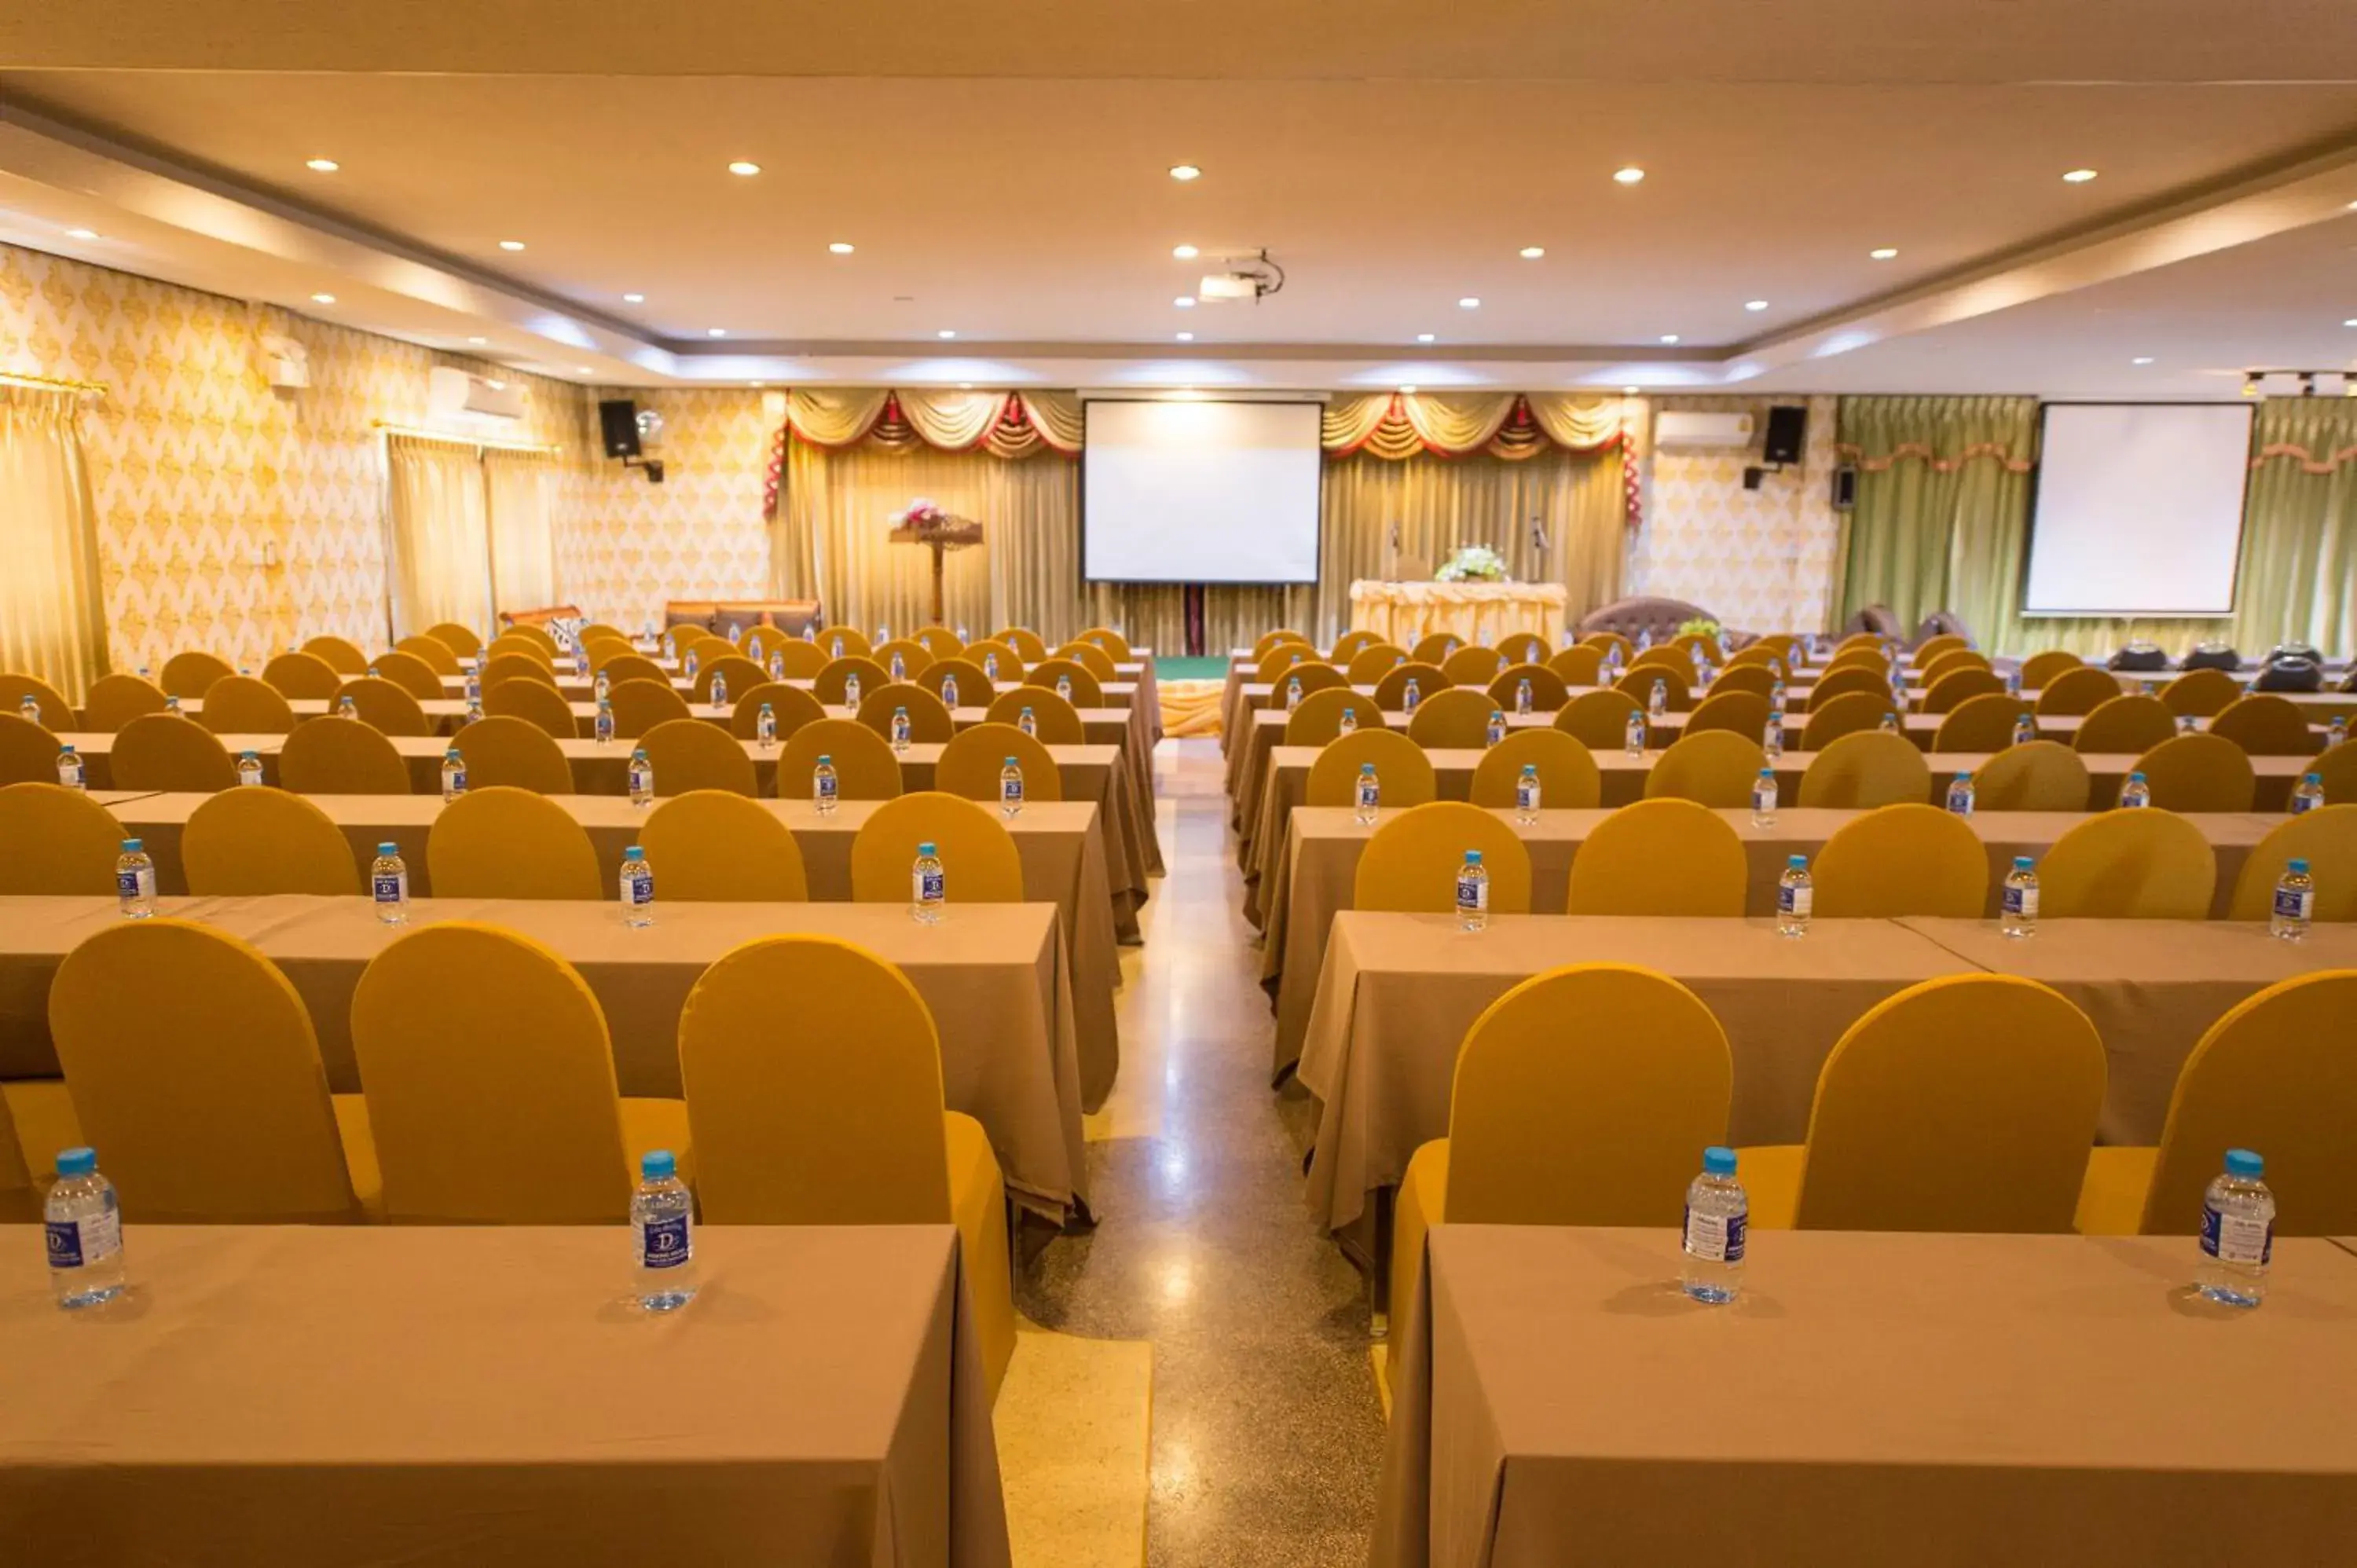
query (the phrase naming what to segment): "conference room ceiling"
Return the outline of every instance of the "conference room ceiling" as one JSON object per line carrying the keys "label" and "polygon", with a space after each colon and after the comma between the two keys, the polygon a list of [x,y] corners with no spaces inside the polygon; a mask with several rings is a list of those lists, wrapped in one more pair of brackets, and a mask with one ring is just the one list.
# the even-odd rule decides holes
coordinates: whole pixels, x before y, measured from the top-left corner
{"label": "conference room ceiling", "polygon": [[[0,17],[0,238],[430,342],[599,383],[767,379],[1211,386],[1617,385],[2219,395],[2241,366],[2343,367],[2357,350],[2357,14],[2337,0],[2299,0],[2233,13],[2190,0],[1961,0],[1928,16],[1879,0],[1664,0],[1639,8],[1577,4],[1328,4],[1049,5],[852,9],[803,3],[698,5],[695,22],[600,0],[351,8],[323,0],[128,0],[101,8],[41,2]],[[1218,258],[1265,249],[1286,267],[1286,289],[1262,303],[1177,306]]]}

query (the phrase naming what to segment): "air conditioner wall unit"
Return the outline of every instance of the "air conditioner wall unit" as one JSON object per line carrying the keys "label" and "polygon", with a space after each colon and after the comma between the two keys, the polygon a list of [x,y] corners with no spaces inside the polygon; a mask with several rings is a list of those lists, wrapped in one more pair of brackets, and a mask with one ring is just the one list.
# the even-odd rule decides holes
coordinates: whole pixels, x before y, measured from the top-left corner
{"label": "air conditioner wall unit", "polygon": [[454,367],[437,365],[429,371],[428,404],[432,413],[441,417],[467,413],[508,420],[519,419],[525,413],[529,396],[521,381],[479,375]]}
{"label": "air conditioner wall unit", "polygon": [[1754,442],[1755,418],[1750,413],[1726,413],[1670,410],[1656,413],[1652,441],[1656,449],[1747,448]]}

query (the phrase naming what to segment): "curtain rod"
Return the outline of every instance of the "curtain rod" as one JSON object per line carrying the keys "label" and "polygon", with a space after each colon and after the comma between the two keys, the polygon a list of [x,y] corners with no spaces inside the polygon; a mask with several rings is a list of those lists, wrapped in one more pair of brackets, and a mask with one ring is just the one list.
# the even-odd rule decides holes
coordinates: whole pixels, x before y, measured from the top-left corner
{"label": "curtain rod", "polygon": [[74,392],[101,396],[106,395],[110,390],[105,382],[53,378],[25,372],[0,371],[0,384],[5,384]]}
{"label": "curtain rod", "polygon": [[465,446],[554,456],[562,454],[565,449],[561,446],[540,444],[484,435],[453,433],[404,425],[382,420],[375,420],[371,422],[373,428],[386,435]]}

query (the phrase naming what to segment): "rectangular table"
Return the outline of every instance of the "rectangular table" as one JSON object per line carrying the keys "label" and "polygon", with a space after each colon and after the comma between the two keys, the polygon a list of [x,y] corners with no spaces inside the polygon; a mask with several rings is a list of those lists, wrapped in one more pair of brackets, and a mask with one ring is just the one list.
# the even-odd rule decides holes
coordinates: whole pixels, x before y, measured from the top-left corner
{"label": "rectangular table", "polygon": [[1753,1231],[1742,1300],[1706,1308],[1675,1292],[1679,1238],[1670,1230],[1453,1225],[1434,1230],[1419,1302],[1405,1310],[1372,1555],[1373,1568],[1556,1568],[1556,1564],[1708,1563],[1800,1568],[2031,1563],[2110,1568],[2209,1562],[2321,1563],[2346,1561],[2357,1531],[2357,1429],[2347,1418],[2347,1390],[2357,1382],[2357,1260],[2320,1238],[2276,1240],[2267,1305],[2244,1314],[2188,1299],[2192,1239]]}
{"label": "rectangular table", "polygon": [[[1352,809],[1300,807],[1292,813],[1284,871],[1266,886],[1262,983],[1275,998],[1278,1019],[1275,1069],[1280,1073],[1298,1057],[1333,913],[1351,908],[1357,868],[1366,843],[1382,823],[1401,814],[1400,808],[1380,811],[1374,826],[1361,824]],[[1866,813],[1846,809],[1781,809],[1770,826],[1755,827],[1749,810],[1717,811],[1744,842],[1748,871],[1745,914],[1762,917],[1774,913],[1779,880],[1793,853],[1815,859],[1835,832]],[[1518,823],[1511,808],[1490,813],[1512,829],[1529,852],[1533,865],[1532,914],[1565,912],[1572,862],[1589,833],[1613,812],[1607,810],[1542,811],[1535,824]],[[1986,845],[1990,885],[1983,913],[1993,918],[2014,856],[2042,857],[2060,835],[2089,819],[2083,812],[1980,812],[1968,822]],[[2219,865],[2212,915],[2223,919],[2244,865],[2255,844],[2287,819],[2257,813],[2201,813],[2187,817],[2210,840]]]}
{"label": "rectangular table", "polygon": [[[1114,995],[1121,979],[1098,809],[1091,803],[1039,801],[1006,822],[1022,861],[1026,896],[1056,906],[1071,967],[1084,1109],[1093,1111],[1109,1093],[1118,1070]],[[344,831],[359,868],[366,868],[381,843],[394,843],[409,870],[413,897],[434,896],[426,842],[445,805],[438,795],[307,797]],[[811,898],[835,903],[851,899],[851,843],[881,802],[848,800],[823,817],[810,800],[764,799],[755,802],[788,826],[802,854]],[[156,861],[159,890],[170,896],[188,893],[180,843],[189,816],[210,795],[161,793],[113,808],[127,832],[142,836]],[[597,854],[601,888],[615,888],[624,849],[638,843],[649,812],[614,796],[549,796],[582,825]],[[659,899],[662,889],[662,865],[655,865]]]}
{"label": "rectangular table", "polygon": [[[688,992],[711,964],[745,942],[777,934],[814,933],[854,941],[902,969],[929,1006],[940,1036],[946,1107],[979,1119],[998,1155],[1010,1192],[1058,1222],[1087,1197],[1075,1008],[1053,905],[951,905],[941,924],[919,925],[901,905],[661,903],[651,929],[625,928],[612,902],[436,899],[413,902],[412,926],[460,918],[503,927],[544,943],[577,969],[603,1008],[611,1038],[619,1090],[624,1096],[680,1097],[677,1024]],[[366,897],[275,896],[158,899],[158,913],[198,920],[255,944],[301,993],[315,1026],[329,1085],[338,1093],[361,1089],[350,1033],[351,996],[366,963],[404,929],[381,924]],[[122,919],[112,897],[52,897],[0,896],[0,1079],[57,1077],[59,1069],[48,1030],[47,995],[59,962],[82,939]],[[793,1027],[790,999],[781,999],[777,1026]]]}
{"label": "rectangular table", "polygon": [[2357,925],[2318,926],[2298,944],[2273,940],[2258,922],[2044,921],[2028,940],[2004,940],[1987,921],[1817,920],[1803,939],[1781,938],[1764,918],[1494,916],[1487,932],[1461,932],[1453,916],[1344,911],[1335,915],[1298,1065],[1299,1080],[1323,1102],[1308,1185],[1312,1210],[1338,1232],[1368,1211],[1370,1195],[1398,1184],[1416,1146],[1447,1133],[1453,1068],[1465,1033],[1484,1008],[1523,980],[1564,964],[1601,961],[1641,964],[1678,979],[1709,1006],[1727,1034],[1735,1071],[1727,1135],[1732,1144],[1802,1143],[1822,1062],[1844,1032],[1875,1004],[1920,981],[1953,974],[2001,972],[2046,981],[2090,1013],[2113,1064],[2097,1132],[2105,1144],[2157,1144],[2178,1069],[2202,1032],[2234,1004],[2275,982],[2319,970],[2357,967]]}
{"label": "rectangular table", "polygon": [[36,1227],[0,1227],[0,1537],[12,1562],[90,1565],[167,1562],[190,1568],[527,1563],[773,1563],[1005,1568],[1011,1559],[987,1391],[952,1227],[699,1227],[694,1240],[703,1293],[674,1315],[647,1316],[630,1303],[626,1228],[130,1227],[124,1239],[130,1295],[70,1315],[50,1305]]}

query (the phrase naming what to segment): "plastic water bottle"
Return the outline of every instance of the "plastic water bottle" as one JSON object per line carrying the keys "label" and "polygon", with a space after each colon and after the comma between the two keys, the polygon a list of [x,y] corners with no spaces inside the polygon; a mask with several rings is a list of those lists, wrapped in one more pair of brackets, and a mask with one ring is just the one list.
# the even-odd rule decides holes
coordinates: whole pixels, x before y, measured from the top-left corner
{"label": "plastic water bottle", "polygon": [[2329,720],[2326,750],[2345,743],[2349,737],[2349,720],[2345,715],[2336,714]]}
{"label": "plastic water bottle", "polygon": [[631,929],[644,929],[653,924],[654,879],[641,846],[630,845],[626,848],[618,880],[623,924]]}
{"label": "plastic water bottle", "polygon": [[[1643,714],[1631,711],[1629,714],[1625,730],[1625,753],[1631,758],[1641,757],[1645,753],[1648,738],[1647,720]],[[1661,689],[1657,682],[1656,691],[1657,696]]]}
{"label": "plastic water bottle", "polygon": [[1787,868],[1780,878],[1778,892],[1777,930],[1781,936],[1796,938],[1805,935],[1813,911],[1813,883],[1805,855],[1792,854],[1788,857]]}
{"label": "plastic water bottle", "polygon": [[890,640],[890,634],[888,627],[879,624],[875,634],[874,642],[876,646],[880,647]]}
{"label": "plastic water bottle", "polygon": [[693,1199],[687,1187],[677,1178],[674,1155],[668,1150],[652,1150],[641,1155],[640,1181],[632,1199],[630,1214],[637,1304],[646,1312],[667,1313],[686,1305],[696,1293],[698,1282],[694,1255]]}
{"label": "plastic water bottle", "polygon": [[2017,667],[2008,670],[2004,677],[2006,693],[2009,697],[2019,698],[2022,689],[2020,670]]}
{"label": "plastic water bottle", "polygon": [[2018,716],[2013,731],[2012,743],[2017,746],[2030,744],[2038,739],[2036,725],[2033,715],[2026,712]]}
{"label": "plastic water bottle", "polygon": [[1355,805],[1354,821],[1362,825],[1371,825],[1375,822],[1379,807],[1380,792],[1379,780],[1372,762],[1363,762],[1361,768],[1355,787]]}
{"label": "plastic water bottle", "polygon": [[480,722],[485,716],[479,697],[471,697],[468,701],[461,726]]}
{"label": "plastic water bottle", "polygon": [[712,708],[716,713],[727,711],[727,690],[725,673],[716,673],[710,687],[710,701]]}
{"label": "plastic water bottle", "polygon": [[71,744],[60,745],[57,761],[58,782],[63,787],[79,791],[86,790],[86,769],[82,759]]}
{"label": "plastic water bottle", "polygon": [[1668,711],[1668,696],[1665,680],[1657,678],[1652,684],[1647,705],[1648,716],[1658,721],[1665,716]]}
{"label": "plastic water bottle", "polygon": [[142,838],[123,839],[115,870],[119,911],[125,918],[142,918],[154,916],[156,892],[156,876],[153,860],[145,850]]}
{"label": "plastic water bottle", "polygon": [[575,647],[575,671],[577,679],[587,680],[591,674],[590,660],[585,647],[577,643]]}
{"label": "plastic water bottle", "polygon": [[2011,939],[2026,939],[2033,934],[2038,916],[2039,885],[2031,856],[2015,856],[2002,888],[1999,921],[2001,934]]}
{"label": "plastic water bottle", "polygon": [[920,843],[912,869],[912,890],[911,915],[919,923],[937,923],[942,918],[945,901],[945,879],[942,863],[932,842]]}
{"label": "plastic water bottle", "polygon": [[1713,1145],[1705,1151],[1703,1170],[1688,1187],[1684,1224],[1681,1287],[1692,1299],[1712,1305],[1734,1302],[1739,1294],[1748,1229],[1748,1197],[1737,1176],[1737,1155],[1732,1148]]}
{"label": "plastic water bottle", "polygon": [[181,716],[180,700],[177,694],[167,694],[166,698],[166,706],[164,711],[168,714],[174,716]]}
{"label": "plastic water bottle", "polygon": [[1298,677],[1289,677],[1285,693],[1284,710],[1289,714],[1297,710],[1303,694]]}
{"label": "plastic water bottle", "polygon": [[21,699],[18,710],[20,715],[29,723],[39,725],[42,721],[40,705],[37,697],[28,693]]}
{"label": "plastic water bottle", "polygon": [[1899,718],[1895,712],[1886,711],[1879,722],[1878,728],[1881,732],[1894,734],[1899,733],[1900,727]]}
{"label": "plastic water bottle", "polygon": [[1787,705],[1785,683],[1780,675],[1772,683],[1770,697],[1770,710],[1780,714],[1786,709]]}
{"label": "plastic water bottle", "polygon": [[759,662],[763,656],[763,644],[759,633],[748,634],[747,644],[747,655],[755,661]]}
{"label": "plastic water bottle", "polygon": [[1760,769],[1753,785],[1750,797],[1752,826],[1766,829],[1775,825],[1779,799],[1779,788],[1776,774],[1772,768],[1765,768]]}
{"label": "plastic water bottle", "polygon": [[986,679],[994,682],[998,679],[998,661],[995,652],[986,652],[984,662],[984,671]]}
{"label": "plastic water bottle", "polygon": [[2217,1304],[2238,1308],[2255,1308],[2264,1301],[2276,1204],[2264,1180],[2264,1160],[2254,1151],[2237,1148],[2226,1151],[2223,1171],[2206,1188],[2195,1287],[2201,1295]]}
{"label": "plastic water bottle", "polygon": [[2119,804],[2122,809],[2146,808],[2151,806],[2151,792],[2144,772],[2132,770],[2128,775],[2121,791]]}
{"label": "plastic water bottle", "polygon": [[1456,882],[1456,906],[1460,929],[1469,932],[1478,932],[1485,929],[1488,923],[1491,879],[1480,850],[1468,850]]}
{"label": "plastic water bottle", "polygon": [[1485,734],[1486,746],[1494,747],[1502,743],[1507,735],[1507,722],[1502,710],[1493,709],[1488,720]]}
{"label": "plastic water bottle", "polygon": [[1059,696],[1067,703],[1072,702],[1073,689],[1069,675],[1059,673],[1055,689]]}
{"label": "plastic water bottle", "polygon": [[906,672],[905,660],[902,654],[896,650],[892,655],[889,662],[888,672],[891,682],[898,683],[905,680]]}
{"label": "plastic water bottle", "polygon": [[845,646],[843,638],[838,633],[833,639],[831,654],[832,658],[839,659],[844,656],[844,650]]}
{"label": "plastic water bottle", "polygon": [[860,705],[861,694],[861,682],[858,673],[855,671],[846,673],[845,682],[844,701],[845,706],[856,713]]}
{"label": "plastic water bottle", "polygon": [[1641,653],[1649,650],[1652,642],[1650,628],[1641,628],[1635,645],[1636,650]]}
{"label": "plastic water bottle", "polygon": [[683,666],[683,673],[691,682],[697,677],[700,665],[700,658],[695,649],[692,648],[686,653]]}
{"label": "plastic water bottle", "polygon": [[2314,899],[2314,884],[2308,859],[2291,858],[2275,887],[2270,921],[2270,934],[2276,939],[2297,942],[2308,934],[2311,921]]}
{"label": "plastic water bottle", "polygon": [[1946,810],[1952,814],[1969,820],[1974,814],[1976,796],[1975,788],[1972,774],[1961,771],[1954,775],[1946,795]]}
{"label": "plastic water bottle", "polygon": [[909,748],[911,739],[911,724],[905,706],[896,706],[890,721],[890,745],[895,751],[904,752]]}
{"label": "plastic water bottle", "polygon": [[2311,772],[2305,775],[2292,795],[2289,806],[2289,814],[2296,816],[2322,807],[2326,802],[2320,774]]}
{"label": "plastic water bottle", "polygon": [[596,700],[602,703],[608,697],[610,691],[610,679],[608,671],[600,669],[594,677],[592,695]]}
{"label": "plastic water bottle", "polygon": [[409,909],[409,895],[406,867],[393,842],[379,843],[376,856],[371,863],[370,883],[371,894],[378,921],[389,925],[398,925],[406,922]]}
{"label": "plastic water bottle", "polygon": [[1762,735],[1762,752],[1771,761],[1781,757],[1784,750],[1785,716],[1781,707],[1771,707]]}
{"label": "plastic water bottle", "polygon": [[456,800],[466,792],[468,787],[467,769],[462,754],[457,746],[447,747],[441,765],[440,775],[442,796],[446,803]]}
{"label": "plastic water bottle", "polygon": [[1402,703],[1402,710],[1405,714],[1413,715],[1421,701],[1419,682],[1411,676],[1405,683]]}
{"label": "plastic water bottle", "polygon": [[955,635],[961,645],[968,644],[972,639],[969,635],[967,627],[962,624],[953,628]]}
{"label": "plastic water bottle", "polygon": [[61,1309],[72,1310],[100,1305],[120,1294],[125,1284],[119,1206],[113,1186],[97,1170],[94,1151],[85,1145],[59,1151],[56,1162],[57,1180],[45,1199],[44,1215],[48,1259],[54,1298]]}
{"label": "plastic water bottle", "polygon": [[834,813],[839,799],[839,778],[830,756],[823,754],[817,759],[813,775],[813,800],[817,813],[823,816]]}
{"label": "plastic water bottle", "polygon": [[1000,808],[1004,816],[1011,820],[1021,812],[1025,798],[1024,779],[1017,758],[1012,755],[1005,758],[999,779]]}
{"label": "plastic water bottle", "polygon": [[774,746],[776,741],[776,720],[771,704],[764,701],[759,706],[756,719],[756,738],[759,748],[766,752]]}
{"label": "plastic water bottle", "polygon": [[1338,724],[1338,736],[1354,733],[1358,727],[1354,706],[1345,706]]}
{"label": "plastic water bottle", "polygon": [[1534,764],[1524,764],[1515,784],[1514,805],[1516,821],[1524,825],[1534,825],[1539,820],[1542,794],[1541,781]]}
{"label": "plastic water bottle", "polygon": [[634,747],[626,769],[626,782],[629,798],[632,806],[642,809],[651,804],[654,787],[653,769],[643,747]]}
{"label": "plastic water bottle", "polygon": [[767,671],[770,681],[780,682],[785,679],[784,661],[781,650],[774,649],[770,653],[767,662]]}
{"label": "plastic water bottle", "polygon": [[350,693],[339,695],[336,706],[337,715],[342,718],[356,720],[359,716],[354,698]]}
{"label": "plastic water bottle", "polygon": [[1024,705],[1019,710],[1017,727],[1024,734],[1036,738],[1038,731],[1036,716],[1033,708],[1028,705]]}
{"label": "plastic water bottle", "polygon": [[481,697],[481,686],[479,664],[470,659],[466,668],[463,693],[470,708],[479,704]]}
{"label": "plastic water bottle", "polygon": [[676,637],[672,631],[666,630],[662,639],[662,652],[664,660],[669,660],[675,659],[677,654]]}
{"label": "plastic water bottle", "polygon": [[593,722],[593,733],[596,743],[602,746],[610,744],[615,737],[615,721],[609,698],[601,693],[597,699]]}
{"label": "plastic water bottle", "polygon": [[1893,707],[1897,713],[1903,715],[1908,709],[1908,693],[1904,674],[1894,668],[1890,681]]}

